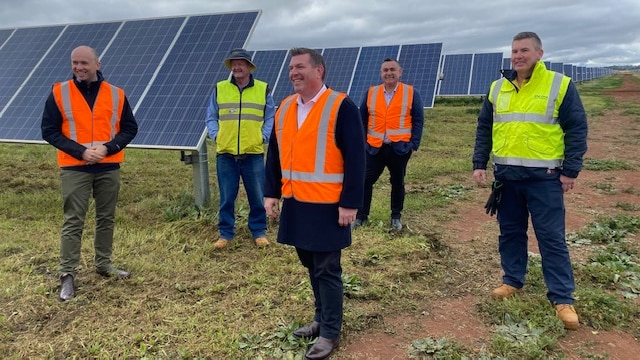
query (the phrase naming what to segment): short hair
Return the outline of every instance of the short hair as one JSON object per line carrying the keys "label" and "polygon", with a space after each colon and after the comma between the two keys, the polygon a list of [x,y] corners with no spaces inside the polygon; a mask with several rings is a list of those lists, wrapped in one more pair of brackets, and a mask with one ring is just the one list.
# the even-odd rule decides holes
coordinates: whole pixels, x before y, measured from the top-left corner
{"label": "short hair", "polygon": [[292,57],[300,55],[309,54],[311,61],[311,65],[315,67],[322,66],[324,71],[323,70],[322,80],[324,81],[326,74],[327,70],[323,56],[320,53],[313,49],[301,47],[294,47],[289,50],[289,55]]}
{"label": "short hair", "polygon": [[399,68],[403,68],[402,67],[398,60],[394,58],[390,57],[388,57],[384,59],[382,63],[389,62],[396,62],[398,64]]}
{"label": "short hair", "polygon": [[542,42],[538,35],[534,32],[520,32],[514,36],[513,41],[528,39],[533,39],[534,43],[534,46],[537,50],[542,49]]}

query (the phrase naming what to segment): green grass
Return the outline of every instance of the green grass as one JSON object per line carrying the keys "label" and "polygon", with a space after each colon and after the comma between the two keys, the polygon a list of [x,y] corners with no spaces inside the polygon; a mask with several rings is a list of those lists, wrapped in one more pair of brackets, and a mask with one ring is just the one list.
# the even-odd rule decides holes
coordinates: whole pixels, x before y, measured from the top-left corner
{"label": "green grass", "polygon": [[[129,281],[105,280],[94,273],[92,239],[94,223],[92,206],[86,223],[75,299],[64,303],[57,301],[59,282],[55,275],[59,251],[59,234],[62,219],[59,180],[54,150],[48,145],[0,144],[0,284],[0,352],[2,358],[149,359],[254,359],[259,358],[300,359],[310,342],[292,337],[294,328],[312,320],[313,293],[293,248],[277,244],[264,249],[255,249],[246,226],[248,206],[242,190],[237,206],[237,236],[228,250],[214,251],[211,244],[217,237],[217,192],[214,164],[210,164],[212,197],[211,206],[194,206],[192,169],[180,162],[178,151],[128,149],[122,172],[122,186],[118,203],[114,253],[115,264],[134,273]],[[480,98],[436,98],[435,108],[425,110],[426,124],[421,148],[411,158],[406,179],[407,195],[403,219],[408,228],[398,233],[389,232],[389,180],[386,172],[375,185],[370,224],[355,231],[353,245],[343,252],[343,279],[345,286],[343,340],[358,339],[367,330],[387,330],[385,319],[416,314],[429,303],[460,294],[459,283],[478,284],[485,282],[488,269],[453,270],[461,263],[490,268],[485,259],[496,261],[495,245],[475,250],[476,259],[460,259],[460,253],[451,247],[447,226],[462,206],[478,206],[468,201],[479,191],[471,182],[471,160]],[[481,301],[476,310],[495,333],[483,349],[468,349],[452,339],[417,338],[406,344],[407,356],[445,358],[563,358],[555,343],[566,333],[547,302],[538,258],[531,258],[526,292],[507,302]],[[583,247],[593,248],[592,262],[600,265],[576,264],[578,310],[582,317],[599,328],[619,328],[637,333],[640,323],[638,306],[624,296],[634,293],[637,255],[624,239],[638,231],[633,215],[602,220],[578,234]],[[606,113],[613,100],[600,94],[603,89],[614,89],[622,83],[617,75],[579,85],[588,114]],[[626,164],[606,160],[587,164],[601,171],[618,170]],[[278,224],[271,220],[268,236],[275,240]],[[589,121],[605,121],[597,116]]]}

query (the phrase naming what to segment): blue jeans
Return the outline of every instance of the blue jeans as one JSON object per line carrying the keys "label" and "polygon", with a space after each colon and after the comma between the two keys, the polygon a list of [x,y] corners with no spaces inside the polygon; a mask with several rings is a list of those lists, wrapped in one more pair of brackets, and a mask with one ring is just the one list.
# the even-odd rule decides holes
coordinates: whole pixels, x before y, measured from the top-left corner
{"label": "blue jeans", "polygon": [[235,156],[228,154],[218,154],[216,158],[217,175],[220,197],[220,203],[218,227],[221,239],[232,240],[235,234],[235,201],[238,195],[240,178],[242,179],[250,207],[248,222],[248,227],[254,239],[265,236],[267,226],[263,195],[264,171],[265,171],[263,154],[250,154]]}

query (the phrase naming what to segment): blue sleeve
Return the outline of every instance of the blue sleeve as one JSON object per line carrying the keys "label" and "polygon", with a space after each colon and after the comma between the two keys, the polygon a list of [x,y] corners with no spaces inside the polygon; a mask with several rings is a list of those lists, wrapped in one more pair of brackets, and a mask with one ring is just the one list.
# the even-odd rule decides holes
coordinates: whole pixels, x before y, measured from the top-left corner
{"label": "blue sleeve", "polygon": [[276,112],[275,108],[275,104],[270,90],[268,88],[268,92],[266,98],[266,104],[264,118],[264,122],[262,127],[262,131],[263,143],[265,144],[269,143],[270,138],[274,124],[275,112]]}
{"label": "blue sleeve", "polygon": [[475,145],[473,157],[473,169],[486,169],[489,160],[492,147],[493,110],[493,105],[489,100],[488,93],[483,102],[483,105],[480,111],[477,122]]}
{"label": "blue sleeve", "polygon": [[215,141],[219,129],[218,116],[218,111],[219,111],[217,103],[217,85],[212,92],[209,102],[206,115],[206,124],[209,135],[212,140]]}
{"label": "blue sleeve", "polygon": [[411,147],[414,151],[418,150],[421,140],[423,131],[424,123],[424,109],[422,101],[420,95],[417,90],[414,89],[413,102],[412,104],[411,115],[412,126],[410,144],[411,142]]}
{"label": "blue sleeve", "polygon": [[566,93],[562,103],[559,109],[558,121],[564,132],[564,141],[565,149],[562,174],[572,178],[576,178],[582,169],[583,163],[583,157],[587,150],[587,145],[588,127],[586,114],[576,87],[573,82],[570,82]]}

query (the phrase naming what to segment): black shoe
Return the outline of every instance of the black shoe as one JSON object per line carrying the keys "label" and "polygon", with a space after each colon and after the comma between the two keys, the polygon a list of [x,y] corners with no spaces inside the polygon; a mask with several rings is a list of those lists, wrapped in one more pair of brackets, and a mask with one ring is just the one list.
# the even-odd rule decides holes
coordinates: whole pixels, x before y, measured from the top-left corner
{"label": "black shoe", "polygon": [[297,337],[318,337],[319,335],[320,327],[320,323],[315,321],[312,324],[301,327],[297,329],[293,332],[293,335]]}
{"label": "black shoe", "polygon": [[130,277],[130,273],[126,271],[114,268],[108,271],[100,270],[96,270],[96,272],[100,275],[104,277],[112,277],[114,276],[120,279],[127,279]]}
{"label": "black shoe", "polygon": [[339,343],[339,337],[333,340],[323,337],[319,337],[313,345],[306,354],[306,359],[311,360],[316,360],[327,359],[333,351],[333,350],[337,348]]}
{"label": "black shoe", "polygon": [[74,297],[74,285],[73,276],[69,274],[67,274],[60,277],[61,283],[60,290],[60,294],[59,296],[61,301],[66,301]]}
{"label": "black shoe", "polygon": [[398,231],[402,230],[403,225],[402,224],[400,220],[401,219],[391,219],[391,225],[392,229]]}
{"label": "black shoe", "polygon": [[368,221],[367,219],[360,219],[356,218],[351,224],[351,230],[354,230],[359,227],[362,226],[366,225]]}

